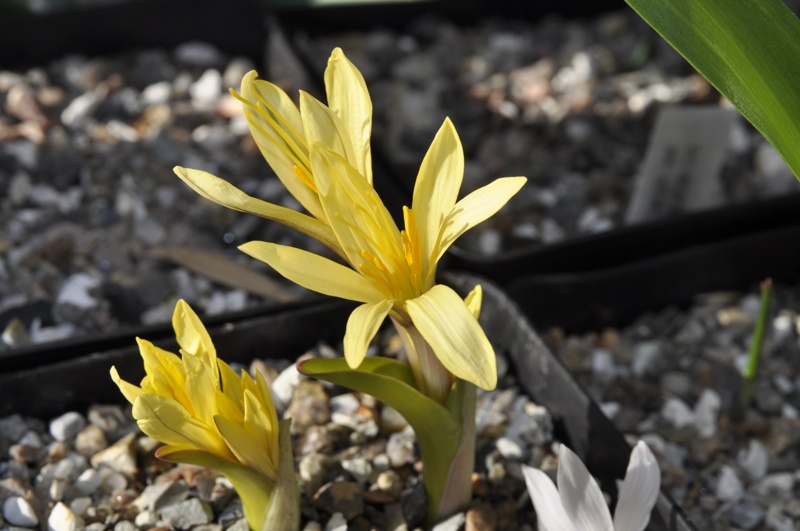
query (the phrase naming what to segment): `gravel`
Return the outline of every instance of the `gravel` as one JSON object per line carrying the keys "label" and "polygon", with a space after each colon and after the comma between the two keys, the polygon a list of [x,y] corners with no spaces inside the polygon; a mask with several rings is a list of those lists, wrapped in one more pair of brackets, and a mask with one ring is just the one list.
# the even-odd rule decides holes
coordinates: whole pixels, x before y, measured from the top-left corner
{"label": "gravel", "polygon": [[[5,523],[29,529],[44,521],[53,529],[112,529],[122,531],[167,527],[197,531],[246,531],[241,503],[229,483],[215,473],[197,466],[168,464],[153,457],[158,443],[140,433],[130,416],[130,406],[96,405],[87,412],[72,411],[48,422],[16,415],[0,418],[0,502]],[[421,463],[413,432],[390,414],[391,423],[381,423],[385,407],[370,397],[302,377],[289,399],[288,413],[299,403],[316,413],[306,419],[309,426],[293,435],[296,469],[301,488],[303,529],[413,529],[423,524],[427,501],[420,475]],[[438,529],[488,529],[529,529],[535,519],[520,469],[522,464],[553,469],[556,463],[552,421],[547,411],[519,392],[514,375],[501,374],[502,387],[492,392],[479,392],[477,409],[478,435],[476,470],[473,479],[473,502],[468,509],[437,525]],[[260,359],[252,364],[251,371],[263,370],[272,382],[286,362]],[[82,429],[58,440],[52,432],[65,419],[81,419]],[[303,357],[336,354],[330,347],[320,346]],[[381,345],[397,344],[394,331],[382,333]]]}
{"label": "gravel", "polygon": [[[771,314],[751,403],[746,408],[741,405],[742,372],[759,306],[758,290],[748,293],[712,293],[698,296],[694,305],[684,310],[671,307],[654,314],[644,315],[625,328],[565,337],[557,328],[544,334],[549,344],[620,429],[633,440],[642,439],[650,444],[661,464],[663,487],[687,512],[698,528],[787,529],[782,522],[800,521],[800,418],[800,335],[800,291],[793,287],[775,286]],[[610,353],[613,378],[606,369],[599,372],[593,354],[599,350]]]}

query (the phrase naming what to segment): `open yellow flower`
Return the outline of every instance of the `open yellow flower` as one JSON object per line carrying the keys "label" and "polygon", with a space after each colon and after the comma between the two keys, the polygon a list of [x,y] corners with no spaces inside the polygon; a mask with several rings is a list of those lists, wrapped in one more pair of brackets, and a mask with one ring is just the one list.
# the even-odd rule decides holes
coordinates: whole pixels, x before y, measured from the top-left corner
{"label": "open yellow flower", "polygon": [[[240,378],[224,361],[218,359],[211,339],[198,317],[182,299],[177,303],[173,317],[173,325],[181,352],[181,357],[159,348],[147,341],[137,338],[146,374],[138,387],[121,379],[115,367],[111,367],[111,377],[125,397],[133,406],[133,415],[142,431],[151,437],[166,444],[157,451],[157,456],[168,461],[197,464],[218,470],[231,481],[242,499],[249,525],[254,529],[285,529],[281,527],[265,527],[265,522],[273,517],[270,500],[286,505],[286,495],[291,499],[294,479],[288,428],[282,435],[267,383],[259,373],[254,380],[244,370]],[[286,464],[287,460],[291,480],[278,497],[276,485],[286,482]],[[290,504],[281,511],[291,510],[298,511]],[[288,447],[288,458],[284,446]]]}
{"label": "open yellow flower", "polygon": [[299,249],[263,242],[248,242],[239,249],[269,264],[283,276],[313,291],[365,303],[351,314],[344,342],[345,356],[351,368],[360,365],[368,346],[384,319],[390,315],[404,340],[418,386],[427,395],[444,402],[455,376],[489,390],[496,385],[495,354],[477,321],[453,289],[435,284],[436,267],[446,250],[462,233],[496,213],[524,185],[525,177],[501,178],[457,201],[464,171],[464,154],[458,135],[449,119],[444,122],[423,161],[416,181],[411,208],[404,208],[405,230],[399,230],[373,187],[369,139],[371,131],[371,101],[362,75],[338,48],[333,51],[325,75],[328,107],[302,92],[299,111],[281,90],[249,73],[243,81],[241,97],[254,138],[277,175],[310,215],[299,213],[250,197],[221,179],[204,172],[176,167],[175,172],[201,195],[226,206],[281,222],[309,234],[337,252],[349,267]]}
{"label": "open yellow flower", "polygon": [[353,312],[348,321],[344,344],[345,357],[351,367],[357,367],[364,358],[369,343],[386,317],[391,316],[404,338],[418,385],[430,396],[444,399],[452,381],[431,373],[443,373],[436,360],[451,374],[485,389],[492,389],[496,384],[495,355],[482,329],[461,298],[449,287],[434,284],[437,264],[448,247],[464,232],[496,212],[518,191],[526,180],[520,177],[499,179],[456,202],[463,175],[463,151],[454,126],[447,119],[436,136],[423,162],[415,185],[412,208],[404,208],[405,230],[399,230],[372,186],[344,157],[319,142],[312,147],[311,164],[321,205],[340,247],[346,256],[349,267],[302,250],[265,242],[249,242],[240,247],[244,252],[267,263],[285,277],[313,291],[364,303]]}

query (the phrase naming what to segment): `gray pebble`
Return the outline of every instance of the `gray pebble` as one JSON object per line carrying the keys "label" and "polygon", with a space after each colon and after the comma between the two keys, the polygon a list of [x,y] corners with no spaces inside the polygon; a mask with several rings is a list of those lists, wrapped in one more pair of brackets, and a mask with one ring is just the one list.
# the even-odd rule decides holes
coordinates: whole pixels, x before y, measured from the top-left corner
{"label": "gray pebble", "polygon": [[179,503],[163,507],[160,511],[160,515],[171,525],[180,529],[186,529],[198,525],[210,523],[213,518],[213,512],[209,504],[203,500],[196,498],[191,498]]}
{"label": "gray pebble", "polygon": [[136,506],[143,510],[145,509],[154,511],[158,511],[164,507],[174,505],[186,499],[188,495],[188,486],[183,482],[160,482],[147,486],[141,494],[134,502]]}
{"label": "gray pebble", "polygon": [[761,505],[745,501],[746,502],[736,504],[730,514],[730,523],[735,526],[741,529],[746,530],[754,529],[762,523],[765,517],[765,510]]}
{"label": "gray pebble", "polygon": [[432,529],[432,531],[459,531],[465,523],[466,519],[466,514],[462,512],[456,514],[441,522],[435,525]]}

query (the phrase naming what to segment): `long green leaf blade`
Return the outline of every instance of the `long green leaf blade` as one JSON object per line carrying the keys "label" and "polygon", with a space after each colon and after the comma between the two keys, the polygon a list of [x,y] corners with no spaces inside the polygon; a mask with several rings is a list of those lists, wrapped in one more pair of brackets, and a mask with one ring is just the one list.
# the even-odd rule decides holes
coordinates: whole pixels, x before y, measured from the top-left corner
{"label": "long green leaf blade", "polygon": [[297,366],[300,373],[371,395],[397,410],[413,428],[425,463],[423,479],[429,496],[429,505],[438,507],[448,476],[450,465],[459,448],[462,430],[461,419],[456,417],[444,406],[426,396],[416,389],[411,371],[407,365],[387,358],[367,357],[357,369],[350,369],[344,358],[326,359],[313,359],[300,362]]}
{"label": "long green leaf blade", "polygon": [[728,98],[780,153],[795,175],[800,179],[800,20],[779,0],[626,0],[637,13],[660,34],[724,95]]}

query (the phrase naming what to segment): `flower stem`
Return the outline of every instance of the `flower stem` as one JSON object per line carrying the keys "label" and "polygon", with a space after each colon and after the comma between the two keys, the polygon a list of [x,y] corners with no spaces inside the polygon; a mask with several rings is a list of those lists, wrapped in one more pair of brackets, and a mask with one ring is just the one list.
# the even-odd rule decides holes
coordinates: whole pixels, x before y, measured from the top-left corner
{"label": "flower stem", "polygon": [[[455,417],[461,420],[462,427],[461,436],[458,447],[449,467],[442,492],[438,499],[438,507],[429,507],[429,523],[445,518],[464,508],[469,504],[472,494],[471,476],[474,470],[476,437],[475,429],[476,397],[476,387],[471,383],[458,379],[448,399],[448,406]],[[426,470],[425,455],[422,455],[424,470]]]}

